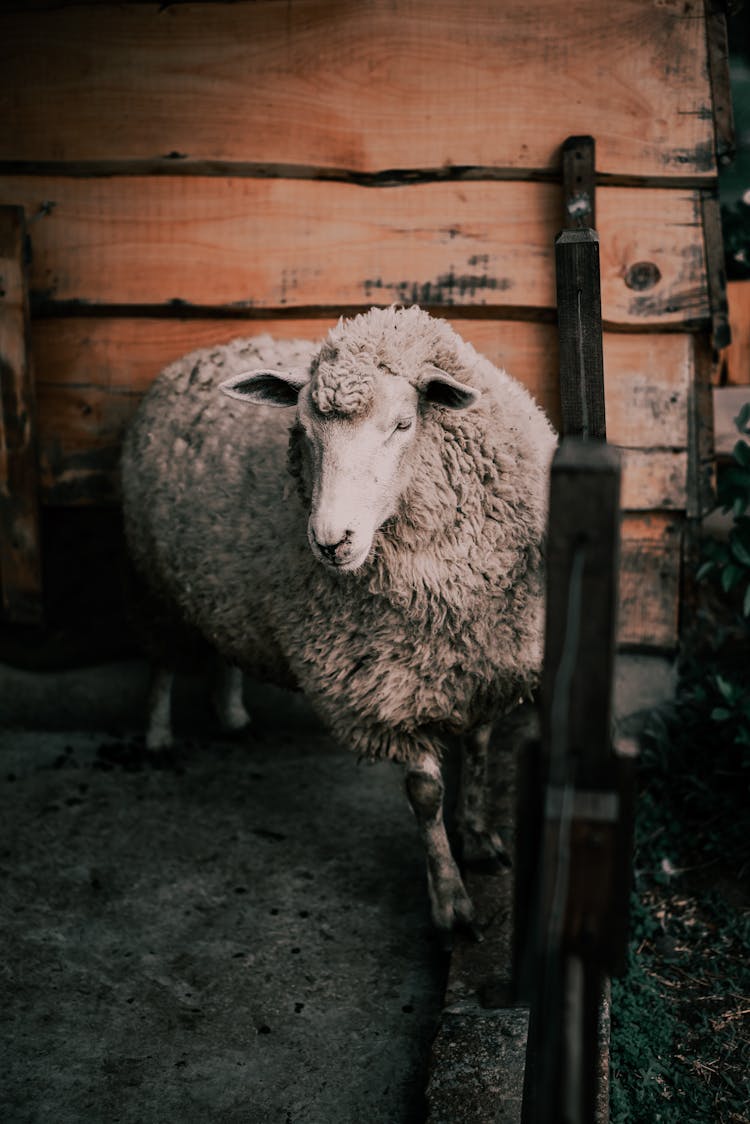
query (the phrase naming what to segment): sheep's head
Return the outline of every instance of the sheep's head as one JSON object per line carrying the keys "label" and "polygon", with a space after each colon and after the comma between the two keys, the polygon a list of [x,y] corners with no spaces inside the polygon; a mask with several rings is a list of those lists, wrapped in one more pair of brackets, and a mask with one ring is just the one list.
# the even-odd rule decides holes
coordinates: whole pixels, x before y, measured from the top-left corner
{"label": "sheep's head", "polygon": [[407,378],[371,356],[362,356],[355,368],[350,361],[341,364],[336,349],[325,344],[308,369],[292,371],[262,370],[235,375],[221,384],[226,393],[245,402],[284,407],[297,405],[297,418],[303,434],[302,453],[311,485],[311,505],[307,530],[310,547],[318,560],[339,573],[359,570],[371,555],[377,531],[397,512],[399,501],[409,485],[415,467],[420,431],[428,422],[430,412],[438,407],[461,411],[473,405],[480,393],[429,363]]}

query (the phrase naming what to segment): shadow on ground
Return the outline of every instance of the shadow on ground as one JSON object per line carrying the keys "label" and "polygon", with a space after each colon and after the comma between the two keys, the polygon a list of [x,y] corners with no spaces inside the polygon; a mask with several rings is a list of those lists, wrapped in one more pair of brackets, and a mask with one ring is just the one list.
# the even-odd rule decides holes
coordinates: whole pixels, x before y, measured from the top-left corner
{"label": "shadow on ground", "polygon": [[333,745],[299,698],[264,690],[250,696],[257,716],[253,734],[242,743],[216,739],[188,686],[182,742],[172,757],[148,758],[137,735],[144,688],[143,669],[137,664],[39,676],[1,669],[0,738],[0,921],[4,934],[0,1013],[5,1039],[0,1087],[3,1120],[10,1122],[191,1122],[229,1124],[415,1124],[423,1119],[427,1058],[439,1017],[446,968],[430,929],[421,851],[403,792],[400,770],[386,764],[367,767]]}

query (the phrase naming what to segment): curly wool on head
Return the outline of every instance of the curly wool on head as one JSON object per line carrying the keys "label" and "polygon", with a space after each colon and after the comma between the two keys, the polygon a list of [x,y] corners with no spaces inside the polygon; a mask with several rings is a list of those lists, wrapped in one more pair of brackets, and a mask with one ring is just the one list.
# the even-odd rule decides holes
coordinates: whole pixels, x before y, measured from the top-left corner
{"label": "curly wool on head", "polygon": [[324,347],[313,367],[311,383],[311,396],[313,404],[320,414],[344,417],[364,417],[371,410],[374,399],[374,380],[373,373],[366,363],[353,362],[341,364],[338,350]]}

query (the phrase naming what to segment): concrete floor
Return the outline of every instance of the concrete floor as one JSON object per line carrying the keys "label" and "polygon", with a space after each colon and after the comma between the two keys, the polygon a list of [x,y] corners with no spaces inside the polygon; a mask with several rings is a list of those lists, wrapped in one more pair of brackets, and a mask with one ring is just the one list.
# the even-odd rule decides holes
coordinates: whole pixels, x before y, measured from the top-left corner
{"label": "concrete floor", "polygon": [[424,1120],[428,1054],[441,1011],[446,965],[430,928],[421,851],[396,766],[361,766],[326,737],[299,697],[262,689],[248,699],[255,718],[252,737],[237,743],[214,736],[196,683],[185,686],[177,707],[184,740],[171,758],[149,760],[139,739],[146,670],[129,665],[44,675],[0,669],[0,925],[2,929],[0,1115],[6,1124],[90,1122],[232,1124],[412,1124]]}
{"label": "concrete floor", "polygon": [[[143,751],[146,666],[136,662],[66,672],[27,672],[0,665],[0,929],[4,937],[0,979],[0,1119],[5,1124],[173,1124],[519,1124],[527,1015],[509,1006],[512,872],[470,873],[468,883],[485,932],[482,945],[457,937],[450,968],[431,930],[421,849],[403,791],[401,771],[390,765],[362,766],[326,736],[301,697],[263,688],[247,689],[253,732],[241,742],[217,738],[199,680],[183,681],[176,703],[179,750],[154,760]],[[616,708],[621,729],[638,728],[643,712],[670,696],[674,674],[668,661],[632,655],[618,660]],[[498,743],[492,799],[497,828],[512,841],[513,765]]]}

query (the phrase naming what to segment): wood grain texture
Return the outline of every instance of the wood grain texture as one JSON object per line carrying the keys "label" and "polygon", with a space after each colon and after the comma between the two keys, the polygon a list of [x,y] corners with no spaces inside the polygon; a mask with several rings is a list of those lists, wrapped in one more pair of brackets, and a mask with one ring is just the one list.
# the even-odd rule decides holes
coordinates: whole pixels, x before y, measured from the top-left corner
{"label": "wood grain texture", "polygon": [[6,13],[0,20],[0,117],[12,126],[0,137],[0,160],[112,160],[161,158],[171,171],[187,161],[237,161],[371,170],[475,165],[530,169],[557,168],[561,141],[570,134],[591,133],[596,137],[599,169],[606,173],[643,176],[714,175],[715,169],[703,5],[701,0],[653,2],[622,0],[615,7],[588,0],[456,4],[453,0],[392,0],[388,3],[342,4],[336,0],[295,0],[291,3],[54,5],[55,10]]}
{"label": "wood grain texture", "polygon": [[[511,182],[433,183],[386,189],[293,180],[172,179],[143,177],[88,179],[9,176],[0,181],[0,202],[22,203],[33,222],[32,288],[38,299],[105,305],[159,305],[172,302],[223,308],[277,308],[328,305],[362,307],[396,301],[444,306],[482,305],[511,309],[554,309],[555,301],[553,238],[559,224],[560,190],[552,184]],[[631,328],[696,323],[709,317],[699,192],[609,187],[597,191],[604,322]]]}
{"label": "wood grain texture", "polygon": [[0,207],[0,614],[6,620],[21,624],[38,623],[42,620],[42,585],[39,524],[36,415],[29,343],[29,312],[25,278],[25,226],[21,208]]}
{"label": "wood grain texture", "polygon": [[599,240],[593,228],[561,231],[555,241],[557,319],[559,336],[562,430],[563,436],[606,441],[606,420],[603,357]]}
{"label": "wood grain texture", "polygon": [[676,649],[679,633],[679,602],[682,542],[684,523],[683,516],[672,513],[652,512],[625,516],[622,521],[619,596],[618,641],[620,645],[664,649]]}
{"label": "wood grain texture", "polygon": [[728,384],[736,386],[750,386],[750,280],[728,282],[727,289],[731,342],[724,353],[724,366]]}

